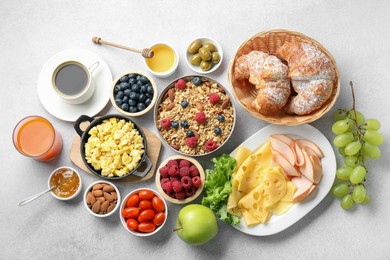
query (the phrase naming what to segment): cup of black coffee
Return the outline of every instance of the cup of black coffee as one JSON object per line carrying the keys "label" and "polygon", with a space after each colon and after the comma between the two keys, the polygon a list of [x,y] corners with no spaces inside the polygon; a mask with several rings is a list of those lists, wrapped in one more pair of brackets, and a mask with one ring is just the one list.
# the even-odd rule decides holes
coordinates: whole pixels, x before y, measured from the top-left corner
{"label": "cup of black coffee", "polygon": [[80,104],[86,102],[93,94],[95,89],[95,85],[93,81],[92,74],[100,65],[99,61],[95,62],[88,68],[80,62],[74,61],[68,61],[59,65],[54,71],[52,78],[52,84],[55,91],[61,99],[68,103],[73,104]]}

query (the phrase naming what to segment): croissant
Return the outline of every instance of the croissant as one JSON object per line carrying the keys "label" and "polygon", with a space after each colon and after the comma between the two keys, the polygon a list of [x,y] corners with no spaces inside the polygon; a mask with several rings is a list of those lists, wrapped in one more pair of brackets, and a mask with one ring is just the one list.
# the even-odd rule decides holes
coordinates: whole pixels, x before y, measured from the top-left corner
{"label": "croissant", "polygon": [[255,99],[251,104],[260,114],[271,114],[278,111],[284,107],[287,102],[291,92],[291,89],[289,81],[287,77],[288,73],[288,67],[284,64],[275,56],[270,55],[260,51],[253,51],[245,55],[240,56],[235,63],[234,74],[237,80],[246,79],[252,84],[255,85],[258,91]]}
{"label": "croissant", "polygon": [[278,51],[278,56],[286,60],[288,63],[289,70],[288,75],[291,80],[293,88],[298,94],[290,97],[284,109],[285,112],[291,114],[304,115],[309,114],[313,111],[321,107],[330,97],[332,93],[335,76],[335,70],[333,65],[329,59],[324,53],[314,46],[306,43],[286,42]]}

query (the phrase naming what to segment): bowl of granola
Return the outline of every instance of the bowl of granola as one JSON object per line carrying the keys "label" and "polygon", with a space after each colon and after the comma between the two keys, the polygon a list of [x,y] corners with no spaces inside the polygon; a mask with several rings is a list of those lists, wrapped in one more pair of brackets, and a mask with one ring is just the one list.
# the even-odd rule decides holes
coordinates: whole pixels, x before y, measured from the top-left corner
{"label": "bowl of granola", "polygon": [[219,149],[229,138],[233,131],[236,119],[236,112],[230,95],[220,83],[208,77],[193,75],[179,78],[169,83],[159,96],[155,110],[155,124],[162,140],[174,150],[183,155],[196,156],[201,156],[209,154]]}

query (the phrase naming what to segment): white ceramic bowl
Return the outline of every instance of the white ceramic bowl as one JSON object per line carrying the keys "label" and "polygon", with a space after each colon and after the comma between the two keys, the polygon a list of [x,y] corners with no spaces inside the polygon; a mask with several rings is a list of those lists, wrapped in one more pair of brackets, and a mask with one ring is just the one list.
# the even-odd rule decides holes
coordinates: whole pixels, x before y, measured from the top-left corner
{"label": "white ceramic bowl", "polygon": [[[102,218],[110,216],[119,208],[120,203],[119,203],[121,200],[120,193],[117,187],[112,183],[107,181],[101,180],[100,180],[90,184],[84,192],[83,203],[88,212],[92,215],[96,217]],[[117,194],[117,203],[114,209],[110,212],[102,215],[94,213],[88,206],[86,200],[87,194],[92,188],[95,184],[99,184],[100,183],[107,184],[112,186],[114,187]]]}
{"label": "white ceramic bowl", "polygon": [[78,189],[72,196],[64,198],[65,197],[60,197],[56,195],[53,191],[51,193],[56,199],[65,201],[70,200],[76,197],[80,192],[82,188],[82,181],[80,175],[74,168],[66,166],[62,166],[54,170],[50,175],[48,179],[48,187],[50,190],[51,186],[50,181],[52,178],[55,172],[56,172],[61,169],[67,169],[71,170],[76,173],[79,179],[80,183]]}
{"label": "white ceramic bowl", "polygon": [[[185,59],[187,64],[194,72],[202,74],[208,74],[213,72],[218,69],[218,68],[221,64],[223,60],[223,52],[222,48],[218,42],[212,38],[210,37],[203,37],[195,39],[190,43],[189,43],[185,50],[185,55],[186,59]],[[216,64],[212,64],[212,65],[211,69],[207,71],[203,71],[200,67],[201,66],[195,66],[191,64],[189,60],[193,54],[188,53],[187,49],[190,44],[194,41],[197,41],[195,40],[200,40],[202,43],[202,45],[207,43],[211,43],[214,44],[217,49],[218,54],[219,52],[220,57],[220,61]]]}
{"label": "white ceramic bowl", "polygon": [[167,71],[163,72],[157,72],[152,70],[148,65],[146,61],[146,59],[144,59],[144,62],[147,69],[151,74],[159,78],[165,78],[170,76],[177,70],[179,62],[179,57],[178,53],[175,48],[168,44],[163,42],[159,42],[150,47],[150,49],[151,49],[156,46],[160,45],[164,45],[170,48],[174,53],[175,57],[173,66]]}
{"label": "white ceramic bowl", "polygon": [[[152,189],[146,188],[139,188],[129,193],[123,200],[120,207],[119,215],[123,226],[127,231],[133,235],[141,237],[145,237],[153,235],[157,233],[165,224],[168,217],[168,208],[165,200],[161,195],[161,194],[156,191]],[[148,233],[143,233],[135,231],[130,230],[127,226],[125,219],[122,215],[122,211],[125,207],[127,201],[129,197],[135,194],[137,194],[142,190],[146,190],[151,191],[163,201],[165,208],[165,219],[163,223],[152,232]]]}

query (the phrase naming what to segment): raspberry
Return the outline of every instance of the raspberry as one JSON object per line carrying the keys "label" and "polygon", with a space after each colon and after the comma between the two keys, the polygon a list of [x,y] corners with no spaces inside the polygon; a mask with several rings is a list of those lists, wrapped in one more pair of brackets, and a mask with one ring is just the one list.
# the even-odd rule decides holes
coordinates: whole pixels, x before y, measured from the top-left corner
{"label": "raspberry", "polygon": [[175,86],[180,89],[182,90],[186,88],[186,83],[183,79],[179,79],[176,83]]}
{"label": "raspberry", "polygon": [[170,119],[166,118],[165,118],[161,120],[161,127],[166,130],[170,128],[171,127],[171,123]]}
{"label": "raspberry", "polygon": [[185,191],[185,195],[188,197],[190,197],[194,195],[197,189],[195,187],[191,187]]}
{"label": "raspberry", "polygon": [[199,176],[199,172],[198,168],[194,165],[193,164],[190,168],[190,173],[191,177]]}
{"label": "raspberry", "polygon": [[170,179],[168,178],[161,178],[160,182],[161,184],[161,185],[168,181],[170,181]]}
{"label": "raspberry", "polygon": [[185,176],[181,178],[181,182],[182,186],[185,190],[189,189],[192,185],[192,181],[190,177],[189,176]]}
{"label": "raspberry", "polygon": [[180,179],[177,177],[171,177],[170,180],[173,184],[174,181],[179,181],[180,183]]}
{"label": "raspberry", "polygon": [[179,166],[178,162],[175,160],[169,160],[166,166],[170,167],[170,166],[174,165]]}
{"label": "raspberry", "polygon": [[177,193],[181,191],[182,189],[182,185],[180,181],[176,181],[172,182],[172,187],[174,191],[175,192]]}
{"label": "raspberry", "polygon": [[200,124],[201,124],[205,123],[207,119],[205,114],[202,110],[201,112],[198,112],[195,117],[195,120]]}
{"label": "raspberry", "polygon": [[172,191],[171,193],[167,193],[168,196],[174,199],[176,198],[175,195],[176,193]]}
{"label": "raspberry", "polygon": [[180,169],[182,167],[188,166],[186,167],[190,167],[191,166],[191,162],[185,159],[181,159],[183,160],[180,160],[179,165]]}
{"label": "raspberry", "polygon": [[201,180],[199,176],[196,176],[192,178],[192,183],[193,187],[197,188],[200,187],[201,183]]}
{"label": "raspberry", "polygon": [[186,195],[185,191],[180,191],[182,192],[176,192],[175,194],[175,198],[179,200],[181,200],[185,199]]}
{"label": "raspberry", "polygon": [[217,148],[217,144],[214,140],[210,140],[206,142],[205,145],[206,150],[211,151],[215,150]]}
{"label": "raspberry", "polygon": [[220,98],[218,94],[214,93],[211,93],[209,96],[210,103],[214,105],[215,104],[219,102],[220,102]]}
{"label": "raspberry", "polygon": [[168,172],[169,168],[167,165],[159,169],[159,172],[162,177],[165,178],[169,177],[169,176]]}
{"label": "raspberry", "polygon": [[179,169],[177,165],[172,165],[171,167],[170,165],[168,172],[169,176],[174,177],[178,177],[179,175]]}
{"label": "raspberry", "polygon": [[172,186],[172,182],[168,181],[167,181],[163,183],[162,182],[161,186],[164,191],[168,194],[172,192],[173,188]]}
{"label": "raspberry", "polygon": [[195,137],[188,137],[190,138],[186,138],[185,141],[185,142],[187,146],[192,148],[196,146],[197,145],[197,141]]}
{"label": "raspberry", "polygon": [[186,167],[183,167],[179,169],[179,173],[180,177],[189,176],[190,176],[190,168],[188,166],[184,166]]}

